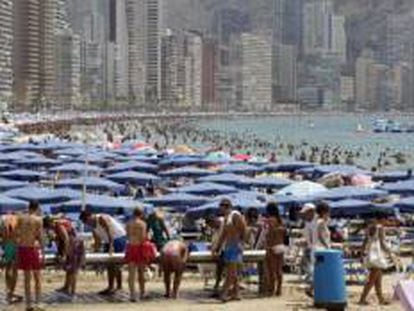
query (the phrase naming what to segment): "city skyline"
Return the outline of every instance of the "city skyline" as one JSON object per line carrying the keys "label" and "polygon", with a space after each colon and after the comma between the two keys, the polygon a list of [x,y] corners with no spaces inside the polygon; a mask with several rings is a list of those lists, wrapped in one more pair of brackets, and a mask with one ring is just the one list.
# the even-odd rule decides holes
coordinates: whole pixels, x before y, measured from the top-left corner
{"label": "city skyline", "polygon": [[201,0],[48,0],[21,1],[0,0],[0,98],[13,111],[40,111],[44,109],[123,109],[152,110],[237,111],[320,110],[365,111],[414,110],[414,40],[411,29],[414,25],[414,18],[411,7],[402,11],[394,3],[365,1],[359,12],[351,1],[341,4],[334,0],[263,0],[254,2],[238,0],[225,1]]}

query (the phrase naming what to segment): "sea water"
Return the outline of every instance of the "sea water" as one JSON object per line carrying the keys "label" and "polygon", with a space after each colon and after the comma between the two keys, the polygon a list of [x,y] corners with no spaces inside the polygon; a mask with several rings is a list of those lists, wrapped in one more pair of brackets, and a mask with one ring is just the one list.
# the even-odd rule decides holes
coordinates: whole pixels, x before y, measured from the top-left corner
{"label": "sea water", "polygon": [[[389,149],[388,156],[401,152],[407,155],[407,163],[403,165],[394,164],[388,168],[399,169],[404,169],[414,164],[414,133],[373,133],[373,123],[376,117],[368,115],[363,116],[345,115],[337,115],[335,116],[281,116],[275,117],[241,118],[206,120],[197,123],[200,128],[216,130],[222,133],[237,133],[242,134],[247,132],[270,142],[280,143],[280,142],[298,145],[305,143],[322,147],[326,145],[333,146],[341,146],[342,149],[355,151],[362,150],[361,157],[357,162],[361,165],[369,167],[374,165],[380,154],[384,150]],[[392,119],[403,124],[414,125],[414,117],[400,117]],[[285,156],[282,152],[281,156]]]}

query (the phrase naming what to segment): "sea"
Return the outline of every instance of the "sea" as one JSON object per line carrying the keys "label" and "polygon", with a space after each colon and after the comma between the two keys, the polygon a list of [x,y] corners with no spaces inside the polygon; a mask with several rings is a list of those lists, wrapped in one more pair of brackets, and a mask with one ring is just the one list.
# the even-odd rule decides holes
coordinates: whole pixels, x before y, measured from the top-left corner
{"label": "sea", "polygon": [[[403,164],[396,164],[394,160],[387,169],[404,169],[411,168],[414,164],[414,133],[373,133],[373,123],[379,117],[372,115],[359,115],[346,114],[342,115],[334,115],[312,116],[301,115],[248,118],[228,118],[200,121],[196,126],[206,129],[215,130],[223,134],[236,133],[240,134],[247,133],[254,135],[270,142],[300,145],[307,144],[321,146],[339,146],[343,149],[357,151],[363,151],[357,164],[368,168],[375,164],[381,152],[388,149],[387,155],[393,155],[400,152],[406,155],[407,163]],[[402,124],[414,125],[414,116],[398,116],[391,119]],[[278,156],[287,157],[282,149]]]}

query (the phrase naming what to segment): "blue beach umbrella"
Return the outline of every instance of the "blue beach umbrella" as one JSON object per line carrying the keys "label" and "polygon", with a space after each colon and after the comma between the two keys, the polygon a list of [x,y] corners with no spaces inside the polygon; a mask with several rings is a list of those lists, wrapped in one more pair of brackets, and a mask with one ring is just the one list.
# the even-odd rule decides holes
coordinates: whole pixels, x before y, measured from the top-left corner
{"label": "blue beach umbrella", "polygon": [[246,177],[241,175],[240,175],[228,173],[222,173],[220,174],[203,177],[198,179],[199,182],[209,182],[222,184],[235,186],[239,186],[245,183],[250,179]]}
{"label": "blue beach umbrella", "polygon": [[236,163],[234,164],[230,164],[222,167],[219,171],[223,173],[230,173],[243,175],[254,174],[261,172],[261,170],[259,167],[252,165],[240,163]]}
{"label": "blue beach umbrella", "polygon": [[42,178],[46,176],[44,173],[39,172],[30,170],[20,169],[15,169],[17,170],[13,170],[0,173],[0,177],[20,181],[26,181],[33,182],[38,181]]}
{"label": "blue beach umbrella", "polygon": [[318,165],[313,167],[308,167],[297,170],[295,172],[299,174],[310,175],[315,179],[322,177],[326,175],[335,173],[343,175],[351,175],[360,174],[367,175],[371,173],[367,171],[359,168],[355,166],[345,165]]}
{"label": "blue beach umbrella", "polygon": [[28,206],[28,202],[12,198],[2,195],[0,195],[0,214],[4,214],[12,212],[24,211],[27,207]]}
{"label": "blue beach umbrella", "polygon": [[213,196],[229,194],[238,192],[238,190],[237,189],[233,187],[220,184],[214,183],[205,182],[205,183],[196,184],[182,187],[175,190],[178,192],[187,193],[196,195],[207,196]]}
{"label": "blue beach umbrella", "polygon": [[91,154],[89,155],[84,155],[77,157],[71,159],[71,162],[81,163],[85,163],[98,166],[105,166],[113,160],[101,156],[97,154]]}
{"label": "blue beach umbrella", "polygon": [[289,185],[293,183],[293,181],[287,179],[275,177],[258,177],[260,178],[251,179],[244,182],[242,182],[242,184],[249,187],[258,188],[263,188],[280,189]]}
{"label": "blue beach umbrella", "polygon": [[55,213],[59,212],[68,213],[78,213],[82,211],[83,206],[85,206],[86,210],[90,211],[94,213],[99,213],[118,214],[120,210],[124,210],[124,212],[130,212],[136,208],[143,205],[138,202],[131,200],[117,198],[111,197],[113,196],[87,194],[84,199],[70,201],[62,204],[58,207],[51,209]]}
{"label": "blue beach umbrella", "polygon": [[413,175],[412,177],[408,172],[409,171],[390,171],[392,172],[387,172],[379,173],[375,174],[372,179],[375,181],[392,182],[402,181],[404,180],[413,179]]}
{"label": "blue beach umbrella", "polygon": [[393,194],[399,194],[403,196],[410,196],[414,195],[414,180],[404,180],[406,181],[401,181],[393,183],[387,183],[385,184],[380,187],[381,190],[387,191]]}
{"label": "blue beach umbrella", "polygon": [[106,176],[107,178],[116,182],[123,183],[128,183],[136,185],[146,185],[151,182],[156,183],[160,181],[161,179],[157,176],[152,174],[133,172],[135,171],[126,171],[128,172],[124,172],[113,174]]}
{"label": "blue beach umbrella", "polygon": [[60,165],[61,163],[60,161],[52,159],[46,158],[30,158],[26,159],[20,160],[13,162],[14,164],[20,166],[18,167],[31,168],[48,167]]}
{"label": "blue beach umbrella", "polygon": [[308,181],[301,181],[303,182],[299,182],[293,183],[285,187],[278,191],[278,195],[282,195],[303,196],[313,196],[317,194],[321,193],[327,190],[327,188],[320,184]]}
{"label": "blue beach umbrella", "polygon": [[193,218],[201,218],[205,217],[209,215],[218,215],[220,208],[220,204],[223,198],[229,199],[232,202],[233,208],[240,210],[243,212],[250,208],[257,208],[261,214],[264,212],[266,206],[266,202],[261,201],[257,199],[250,197],[246,197],[235,194],[228,196],[224,196],[213,201],[205,204],[199,207],[189,209],[186,213],[187,216]]}
{"label": "blue beach umbrella", "polygon": [[398,210],[402,213],[414,213],[414,197],[409,197],[401,200],[395,204],[395,208],[400,209]]}
{"label": "blue beach umbrella", "polygon": [[18,199],[26,201],[33,201],[37,202],[41,204],[49,204],[60,203],[68,200],[69,198],[64,196],[62,193],[59,193],[51,189],[31,186],[28,187],[15,189],[2,193],[9,197]]}
{"label": "blue beach umbrella", "polygon": [[148,173],[156,173],[157,171],[157,166],[153,164],[143,162],[131,161],[127,161],[129,162],[118,163],[110,167],[105,170],[106,173],[110,174],[128,171],[132,171]]}
{"label": "blue beach umbrella", "polygon": [[124,155],[123,160],[128,161],[145,162],[143,163],[157,164],[162,160],[156,156],[140,155],[131,155],[129,156],[125,156]]}
{"label": "blue beach umbrella", "polygon": [[324,200],[330,200],[334,201],[346,199],[372,200],[376,198],[382,198],[388,196],[388,192],[376,189],[358,187],[348,186],[344,187],[340,187],[331,189],[321,193],[317,193],[317,197]]}
{"label": "blue beach umbrella", "polygon": [[77,200],[81,198],[82,198],[83,194],[81,191],[68,188],[54,188],[53,190],[55,194],[56,194],[67,199],[68,200]]}
{"label": "blue beach umbrella", "polygon": [[14,189],[21,188],[28,186],[29,184],[26,182],[19,181],[7,179],[0,179],[0,192],[6,191]]}
{"label": "blue beach umbrella", "polygon": [[49,172],[54,173],[75,174],[81,174],[86,173],[90,174],[91,173],[93,174],[100,173],[103,169],[97,166],[80,163],[67,163],[69,164],[65,164],[53,167],[49,169]]}
{"label": "blue beach umbrella", "polygon": [[375,207],[373,203],[369,201],[350,199],[345,199],[347,200],[342,200],[334,202],[329,203],[330,209],[331,207],[330,213],[332,217],[352,217],[361,216],[374,213],[375,211]]}
{"label": "blue beach umbrella", "polygon": [[204,163],[203,159],[201,155],[174,155],[169,157],[168,157],[159,162],[160,167],[161,166],[166,167],[170,166],[171,167],[175,166],[177,167],[184,166],[199,165]]}
{"label": "blue beach umbrella", "polygon": [[184,177],[197,178],[207,176],[214,175],[215,173],[209,170],[199,168],[191,166],[185,166],[187,167],[183,167],[166,171],[160,173],[160,176],[165,177],[175,178]]}
{"label": "blue beach umbrella", "polygon": [[264,171],[272,173],[281,172],[294,172],[297,170],[301,169],[315,166],[316,165],[309,162],[297,161],[292,162],[274,163],[266,165],[263,167]]}
{"label": "blue beach umbrella", "polygon": [[193,195],[185,193],[171,193],[158,198],[148,198],[143,202],[153,205],[157,207],[169,207],[174,208],[178,211],[184,211],[191,207],[199,206],[207,202],[208,200],[207,198]]}
{"label": "blue beach umbrella", "polygon": [[124,186],[115,182],[108,180],[104,178],[94,177],[81,177],[74,179],[67,179],[59,181],[56,185],[56,187],[63,188],[70,188],[80,190],[82,190],[85,185],[87,190],[98,191],[110,191],[118,193],[124,189]]}

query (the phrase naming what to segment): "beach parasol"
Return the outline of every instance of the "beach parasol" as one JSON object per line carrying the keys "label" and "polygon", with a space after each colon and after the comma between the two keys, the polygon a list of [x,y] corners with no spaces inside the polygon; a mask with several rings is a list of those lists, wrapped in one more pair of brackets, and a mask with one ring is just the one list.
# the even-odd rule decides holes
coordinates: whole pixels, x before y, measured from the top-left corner
{"label": "beach parasol", "polygon": [[281,195],[304,196],[312,196],[318,194],[327,190],[327,188],[320,184],[308,181],[305,181],[301,182],[297,182],[283,188],[276,194]]}

